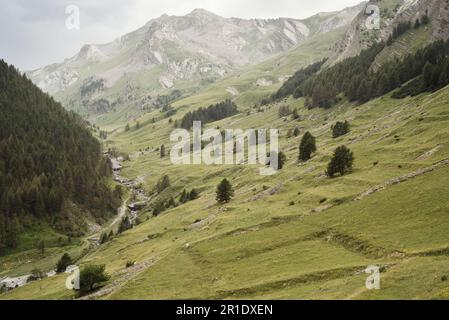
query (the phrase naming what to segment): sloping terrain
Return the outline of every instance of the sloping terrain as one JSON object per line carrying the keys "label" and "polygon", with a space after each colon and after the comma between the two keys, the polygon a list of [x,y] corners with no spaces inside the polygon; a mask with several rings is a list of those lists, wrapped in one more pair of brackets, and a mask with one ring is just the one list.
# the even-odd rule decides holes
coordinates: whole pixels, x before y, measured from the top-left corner
{"label": "sloping terrain", "polygon": [[[167,142],[170,130],[165,121],[143,125],[142,129],[116,134],[109,143],[121,151],[131,154],[131,160],[124,163],[123,174],[131,178],[145,175],[143,187],[150,192],[163,172],[171,178],[171,186],[158,197],[179,196],[183,188],[198,188],[201,197],[153,218],[150,210],[142,214],[143,223],[95,250],[82,259],[81,263],[104,263],[113,277],[110,284],[92,298],[132,299],[217,298],[290,298],[319,299],[371,298],[403,299],[445,297],[449,284],[445,281],[448,273],[448,203],[443,195],[449,191],[445,179],[449,173],[449,160],[447,102],[449,90],[445,88],[435,93],[397,101],[386,96],[359,106],[343,103],[330,110],[302,108],[304,100],[287,100],[291,106],[299,108],[302,121],[280,119],[277,114],[279,105],[274,105],[261,112],[238,115],[213,124],[225,128],[276,127],[281,129],[281,148],[289,157],[286,166],[277,176],[260,177],[256,166],[173,166],[167,158],[161,159],[158,152],[137,152],[146,146],[154,147]],[[1,298],[68,298],[72,295],[64,289],[65,275],[30,284],[13,291]],[[323,175],[327,161],[335,146],[346,144],[355,154],[355,168],[352,174],[330,180]],[[286,138],[286,131],[299,125],[303,134],[308,129],[317,137],[318,152],[308,163],[297,164],[299,138]],[[227,206],[215,205],[214,194],[215,186],[222,177],[228,177],[234,186],[236,196]],[[382,267],[381,291],[365,290],[365,268],[372,264]],[[351,133],[333,140],[329,127],[337,120],[348,120],[351,124]],[[130,260],[136,261],[135,267],[127,269],[124,264]]]}
{"label": "sloping terrain", "polygon": [[[409,53],[435,40],[446,40],[449,35],[449,2],[445,0],[370,0],[367,5],[376,5],[379,9],[379,21],[379,29],[368,29],[369,21],[371,12],[370,10],[363,10],[353,21],[342,42],[337,45],[331,61],[340,61],[346,58],[357,55],[364,49],[368,48],[374,43],[381,41],[386,42],[393,31],[394,27],[400,23],[409,21],[413,24],[427,14],[432,22],[427,28],[425,38],[410,32],[411,41],[403,41],[401,45],[397,46],[398,50]],[[378,59],[377,63],[381,64],[399,55],[394,49],[391,51],[387,51]]]}
{"label": "sloping terrain", "polygon": [[102,223],[112,215],[121,200],[115,198],[107,180],[113,174],[110,165],[101,152],[101,144],[92,136],[88,124],[76,114],[68,112],[48,95],[44,93],[12,66],[0,59],[0,251],[1,255],[12,251],[35,247],[39,241],[47,241],[47,245],[63,242],[63,237],[79,237],[88,230],[88,219],[93,223]]}

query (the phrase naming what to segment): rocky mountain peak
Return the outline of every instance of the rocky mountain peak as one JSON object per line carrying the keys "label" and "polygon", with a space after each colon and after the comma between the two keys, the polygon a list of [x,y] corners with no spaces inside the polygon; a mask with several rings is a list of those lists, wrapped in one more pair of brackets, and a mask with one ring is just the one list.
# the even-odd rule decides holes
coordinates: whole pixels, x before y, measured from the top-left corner
{"label": "rocky mountain peak", "polygon": [[187,16],[202,17],[216,17],[218,18],[221,17],[205,9],[201,8],[196,8],[190,12]]}

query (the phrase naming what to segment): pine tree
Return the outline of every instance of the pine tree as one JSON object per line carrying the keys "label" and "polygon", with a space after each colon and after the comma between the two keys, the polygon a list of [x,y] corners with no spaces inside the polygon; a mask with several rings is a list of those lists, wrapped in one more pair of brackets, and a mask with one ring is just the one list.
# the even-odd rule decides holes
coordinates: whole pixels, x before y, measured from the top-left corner
{"label": "pine tree", "polygon": [[180,203],[185,203],[189,200],[186,199],[188,198],[187,194],[186,189],[183,189],[183,192],[181,193],[180,200],[179,199]]}
{"label": "pine tree", "polygon": [[45,254],[45,244],[44,240],[40,240],[38,244],[38,249],[42,256],[43,255]]}
{"label": "pine tree", "polygon": [[104,244],[105,243],[109,240],[108,235],[106,232],[103,232],[100,237],[99,242],[100,244]]}
{"label": "pine tree", "polygon": [[312,153],[316,152],[316,145],[315,138],[310,132],[306,132],[303,137],[300,144],[299,149],[299,161],[306,161],[310,159],[312,154]]}
{"label": "pine tree", "polygon": [[163,143],[160,148],[160,157],[163,158],[165,157],[165,146]]}
{"label": "pine tree", "polygon": [[170,187],[170,180],[168,175],[164,175],[163,177],[159,179],[155,187],[157,193],[159,194],[163,192],[163,191],[169,187]]}
{"label": "pine tree", "polygon": [[298,127],[294,127],[296,128],[293,130],[293,136],[297,137],[297,135],[298,137],[300,133],[300,129]]}
{"label": "pine tree", "polygon": [[228,203],[234,195],[234,191],[230,182],[225,178],[220,183],[217,187],[216,194],[216,200],[220,203]]}
{"label": "pine tree", "polygon": [[327,172],[326,172],[329,177],[334,177],[337,173],[342,176],[352,169],[354,158],[353,153],[345,146],[339,146],[335,151],[333,156],[328,165]]}
{"label": "pine tree", "polygon": [[171,198],[167,201],[166,207],[167,209],[171,207],[175,207],[176,205],[175,201],[173,197],[169,197]]}
{"label": "pine tree", "polygon": [[123,217],[120,223],[119,227],[117,231],[117,234],[120,234],[132,228],[132,226],[131,222],[127,216],[126,216],[124,217]]}
{"label": "pine tree", "polygon": [[279,170],[283,169],[284,166],[286,161],[287,161],[287,158],[285,154],[281,151],[278,154],[278,168]]}

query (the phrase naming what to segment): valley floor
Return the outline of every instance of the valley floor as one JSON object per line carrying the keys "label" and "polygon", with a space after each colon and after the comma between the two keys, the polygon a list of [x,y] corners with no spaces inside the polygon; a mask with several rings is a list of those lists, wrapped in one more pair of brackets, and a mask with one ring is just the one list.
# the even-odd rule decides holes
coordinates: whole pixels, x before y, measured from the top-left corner
{"label": "valley floor", "polygon": [[[416,299],[449,298],[449,149],[449,87],[435,93],[399,100],[383,97],[360,106],[343,103],[329,110],[303,108],[303,100],[287,100],[288,105],[299,108],[302,120],[278,119],[278,105],[271,106],[260,112],[254,110],[214,123],[222,128],[279,128],[281,132],[280,144],[288,159],[285,167],[278,175],[269,177],[258,176],[258,166],[174,166],[168,157],[161,159],[156,149],[163,143],[168,146],[171,127],[163,120],[154,124],[149,121],[155,114],[149,114],[141,120],[142,128],[112,135],[107,146],[131,155],[131,161],[124,162],[123,175],[130,179],[144,177],[142,185],[149,192],[164,173],[170,177],[171,187],[162,193],[158,198],[179,197],[182,190],[195,188],[200,191],[200,198],[169,210],[154,218],[149,209],[141,215],[143,223],[106,243],[84,257],[81,263],[105,264],[112,277],[105,287],[89,298],[99,299]],[[75,294],[65,289],[65,275],[58,275],[0,295],[0,299],[72,299]],[[355,154],[355,170],[349,175],[333,179],[325,178],[324,171],[333,149],[343,144],[349,147]],[[317,139],[318,152],[309,162],[297,164],[299,137],[286,138],[287,130],[300,127],[301,134],[309,129]],[[222,206],[215,203],[215,187],[224,176],[234,185],[235,197],[229,204]],[[365,283],[368,276],[364,271],[370,264],[381,267],[381,290],[366,290]],[[335,139],[331,137],[330,126],[338,120],[349,120],[352,129],[348,135]],[[137,261],[133,268],[124,267],[128,260]],[[150,152],[138,152],[149,147]]]}

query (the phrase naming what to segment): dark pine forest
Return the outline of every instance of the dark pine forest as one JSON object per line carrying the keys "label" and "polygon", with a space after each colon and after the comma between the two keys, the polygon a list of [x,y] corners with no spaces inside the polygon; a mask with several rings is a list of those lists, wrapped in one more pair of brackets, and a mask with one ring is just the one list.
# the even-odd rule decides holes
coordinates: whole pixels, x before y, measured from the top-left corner
{"label": "dark pine forest", "polygon": [[88,123],[75,114],[65,110],[48,95],[44,93],[12,66],[0,59],[0,253],[6,249],[15,248],[18,244],[18,235],[37,222],[47,224],[56,230],[68,236],[81,236],[86,230],[85,216],[87,216],[99,223],[104,222],[114,211],[120,201],[108,187],[106,177],[111,174],[111,162],[102,156],[100,143],[91,135]]}

